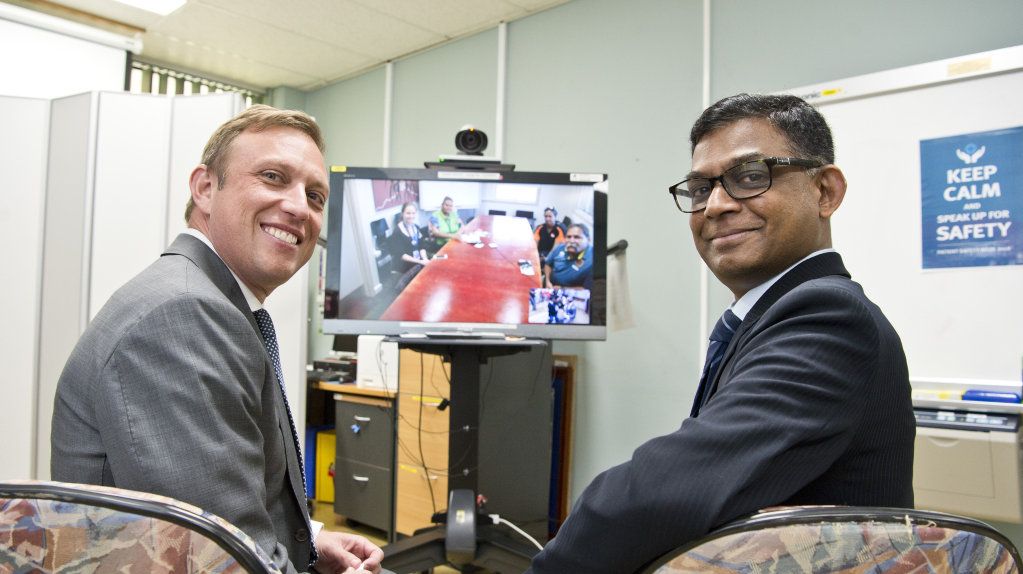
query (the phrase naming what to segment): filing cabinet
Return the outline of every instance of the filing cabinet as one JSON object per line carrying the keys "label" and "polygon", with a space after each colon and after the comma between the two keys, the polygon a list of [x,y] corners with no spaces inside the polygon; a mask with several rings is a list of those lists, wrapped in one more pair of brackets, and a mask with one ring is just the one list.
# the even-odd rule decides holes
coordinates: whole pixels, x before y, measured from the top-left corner
{"label": "filing cabinet", "polygon": [[335,486],[335,513],[357,522],[388,532],[388,537],[393,533],[394,469],[394,404],[392,399],[345,394],[335,394],[336,441]]}

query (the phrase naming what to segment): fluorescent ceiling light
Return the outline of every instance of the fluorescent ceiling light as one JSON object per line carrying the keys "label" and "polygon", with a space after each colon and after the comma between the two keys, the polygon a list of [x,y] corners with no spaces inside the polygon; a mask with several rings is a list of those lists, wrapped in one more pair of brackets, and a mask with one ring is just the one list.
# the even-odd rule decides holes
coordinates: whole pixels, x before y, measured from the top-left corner
{"label": "fluorescent ceiling light", "polygon": [[187,0],[115,0],[121,3],[163,16],[170,14],[185,4]]}

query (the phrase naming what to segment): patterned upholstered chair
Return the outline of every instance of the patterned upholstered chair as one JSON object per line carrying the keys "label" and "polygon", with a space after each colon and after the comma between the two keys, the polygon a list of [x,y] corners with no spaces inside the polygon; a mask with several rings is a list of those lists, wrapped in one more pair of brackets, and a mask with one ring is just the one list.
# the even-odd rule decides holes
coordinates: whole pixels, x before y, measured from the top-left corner
{"label": "patterned upholstered chair", "polygon": [[0,485],[0,573],[186,573],[242,573],[279,574],[278,570],[248,536],[229,523],[196,507],[165,497],[112,488],[42,481],[2,481]]}
{"label": "patterned upholstered chair", "polygon": [[701,572],[716,574],[749,573],[807,574],[829,573],[856,574],[981,574],[1019,573],[1021,561],[1019,553],[1010,541],[987,524],[971,519],[935,512],[900,509],[841,507],[794,507],[763,511],[749,518],[730,523],[700,540],[679,548],[656,561],[642,573],[671,574]]}

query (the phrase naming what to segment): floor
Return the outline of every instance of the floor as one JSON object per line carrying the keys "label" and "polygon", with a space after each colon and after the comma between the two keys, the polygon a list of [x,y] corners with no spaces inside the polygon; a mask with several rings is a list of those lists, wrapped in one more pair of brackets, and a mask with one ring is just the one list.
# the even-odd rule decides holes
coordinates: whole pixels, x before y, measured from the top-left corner
{"label": "floor", "polygon": [[[324,528],[331,531],[353,532],[364,536],[377,545],[383,547],[387,543],[384,532],[368,527],[348,524],[343,518],[339,518],[334,512],[332,504],[318,502],[314,502],[313,515],[314,520],[324,523]],[[432,574],[457,574],[458,570],[449,567],[439,566],[432,570]],[[487,574],[481,571],[475,574]]]}

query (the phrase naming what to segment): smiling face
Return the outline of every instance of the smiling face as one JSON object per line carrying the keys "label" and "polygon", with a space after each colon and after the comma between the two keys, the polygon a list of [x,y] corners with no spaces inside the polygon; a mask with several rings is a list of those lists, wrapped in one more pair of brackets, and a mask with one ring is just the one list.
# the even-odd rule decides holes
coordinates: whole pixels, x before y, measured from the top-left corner
{"label": "smiling face", "polygon": [[[717,182],[704,210],[690,214],[690,226],[696,248],[712,272],[739,298],[750,289],[775,276],[810,253],[831,246],[828,218],[842,199],[827,190],[840,179],[844,194],[844,178],[835,166],[825,166],[817,177],[798,168],[778,166],[772,170],[772,185],[768,191],[759,196],[743,200],[732,199]],[[785,136],[764,119],[743,119],[706,134],[693,149],[692,174],[713,177],[743,161],[773,156],[786,157],[793,155]]]}
{"label": "smiling face", "polygon": [[223,186],[218,188],[216,175],[203,165],[194,169],[190,182],[196,212],[188,222],[207,236],[224,262],[261,301],[277,287],[292,277],[310,258],[320,231],[325,203],[330,192],[322,154],[311,138],[300,130],[287,127],[273,127],[260,131],[244,131],[230,144],[225,163]]}
{"label": "smiling face", "polygon": [[410,204],[405,207],[402,212],[402,218],[403,222],[407,225],[414,225],[416,221],[417,215],[417,208],[413,205]]}

